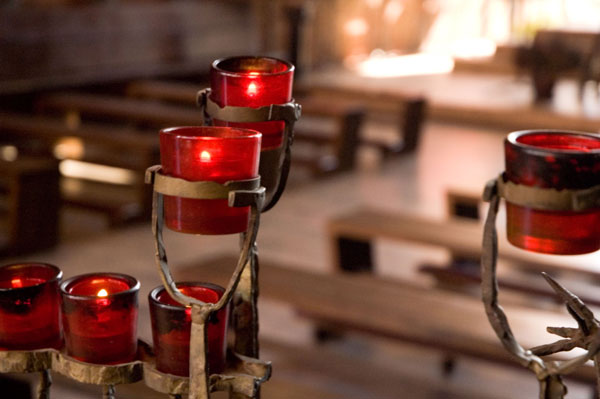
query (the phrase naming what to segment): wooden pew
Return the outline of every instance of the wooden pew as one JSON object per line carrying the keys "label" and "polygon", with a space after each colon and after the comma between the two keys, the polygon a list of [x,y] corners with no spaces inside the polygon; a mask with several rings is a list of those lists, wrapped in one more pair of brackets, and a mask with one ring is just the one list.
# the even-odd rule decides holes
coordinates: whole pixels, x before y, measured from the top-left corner
{"label": "wooden pew", "polygon": [[54,146],[65,138],[77,138],[84,146],[83,156],[70,159],[129,169],[135,173],[135,180],[131,186],[120,186],[82,180],[62,179],[61,186],[64,201],[69,204],[96,210],[106,213],[111,224],[115,225],[126,221],[149,217],[151,213],[151,198],[152,190],[144,182],[145,169],[149,166],[159,163],[159,147],[157,133],[150,134],[127,128],[119,128],[107,125],[87,124],[74,128],[67,128],[63,122],[57,119],[4,112],[0,114],[0,131],[5,138],[10,140],[22,150],[39,156],[54,157]]}
{"label": "wooden pew", "polygon": [[[581,110],[575,112],[567,111],[556,105],[544,106],[532,104],[523,104],[519,97],[515,96],[514,104],[492,105],[483,96],[479,103],[456,103],[445,100],[429,99],[427,105],[427,117],[432,120],[501,129],[507,131],[530,129],[555,129],[597,132],[600,126],[600,118],[589,115]],[[327,84],[320,82],[311,86],[311,91],[315,94],[365,103],[369,113],[388,114],[396,111],[397,107],[403,104],[414,95],[402,92],[392,86],[387,88],[350,85],[345,80],[342,84],[334,82]]]}
{"label": "wooden pew", "polygon": [[392,144],[382,140],[362,137],[359,144],[379,150],[382,156],[386,157],[414,152],[418,146],[423,125],[428,112],[428,102],[422,95],[410,93],[397,93],[393,96],[370,95],[369,91],[354,91],[339,87],[309,84],[299,86],[298,91],[308,97],[318,98],[322,102],[338,103],[357,106],[363,108],[367,114],[392,115],[397,115],[398,125],[398,140]]}
{"label": "wooden pew", "polygon": [[[299,314],[316,322],[376,336],[399,340],[453,355],[471,357],[505,365],[518,365],[505,350],[489,325],[480,299],[473,298],[451,292],[421,288],[407,283],[378,278],[369,274],[321,274],[273,265],[262,260],[260,276],[261,296],[290,304]],[[573,325],[574,321],[566,314],[536,310],[513,305],[504,307],[512,328],[520,343],[527,348],[549,342],[554,339],[544,332],[547,325]],[[237,260],[234,256],[222,256],[175,269],[179,278],[193,280],[201,276],[205,280],[226,285]],[[575,379],[593,384],[596,380],[593,366],[586,365],[570,376]]]}
{"label": "wooden pew", "polygon": [[56,161],[47,159],[38,159],[20,156],[12,161],[0,160],[0,195],[2,199],[2,217],[5,234],[0,247],[0,256],[13,256],[25,254],[54,247],[58,243],[59,231],[59,214],[60,202],[58,165]]}
{"label": "wooden pew", "polygon": [[[371,247],[370,243],[378,239],[384,239],[402,242],[425,244],[448,249],[453,255],[471,259],[480,259],[483,227],[479,221],[465,219],[435,220],[408,214],[394,213],[371,209],[359,209],[329,220],[327,227],[333,256],[332,263],[339,270],[351,271],[364,270],[372,270]],[[600,274],[593,260],[583,257],[572,257],[566,263],[564,257],[532,253],[510,246],[500,231],[500,241],[499,258],[514,267],[531,272],[545,271],[553,275],[568,274],[575,275],[593,281],[600,281]],[[498,219],[498,225],[503,223]]]}
{"label": "wooden pew", "polygon": [[36,108],[39,112],[46,113],[53,112],[68,115],[75,115],[80,118],[90,118],[108,122],[129,122],[138,127],[164,128],[174,126],[199,126],[203,124],[202,114],[199,110],[174,105],[115,96],[111,96],[78,92],[58,92],[40,97],[36,102]]}
{"label": "wooden pew", "polygon": [[360,133],[365,114],[364,109],[355,105],[339,104],[321,101],[310,97],[297,99],[302,106],[303,118],[316,118],[332,120],[335,126],[334,130],[316,128],[303,125],[302,119],[295,128],[295,142],[311,144],[317,147],[328,146],[328,152],[311,156],[302,156],[303,154],[293,154],[293,164],[300,164],[310,167],[314,175],[352,170],[356,164],[358,146],[361,142]]}

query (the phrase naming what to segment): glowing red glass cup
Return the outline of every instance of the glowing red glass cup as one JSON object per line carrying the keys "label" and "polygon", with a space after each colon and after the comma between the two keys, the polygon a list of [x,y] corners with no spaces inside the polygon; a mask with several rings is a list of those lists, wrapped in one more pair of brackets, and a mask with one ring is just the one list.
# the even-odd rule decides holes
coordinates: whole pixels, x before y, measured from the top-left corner
{"label": "glowing red glass cup", "polygon": [[135,360],[137,348],[138,293],[140,286],[139,282],[131,276],[115,273],[97,273],[77,276],[64,281],[60,286],[62,302],[63,321],[66,347],[68,355],[85,362],[99,364],[115,364],[129,362]]}
{"label": "glowing red glass cup", "polygon": [[[162,130],[160,134],[160,146],[162,170],[164,174],[192,181],[212,181],[220,183],[235,180],[243,180],[257,177],[260,150],[261,134],[252,130],[224,127],[176,127]],[[249,218],[249,207],[229,207],[226,199],[209,200],[184,198],[173,196],[165,196],[164,209],[166,226],[173,230],[184,233],[201,234],[227,234],[243,232],[247,230]]]}
{"label": "glowing red glass cup", "polygon": [[[600,136],[583,133],[551,131],[522,131],[509,134],[505,142],[505,177],[511,182],[540,188],[569,189],[585,189],[600,184]],[[580,212],[568,211],[555,211],[537,210],[507,202],[507,233],[509,242],[518,247],[531,251],[555,254],[581,254],[600,250],[600,209],[591,209]]]}
{"label": "glowing red glass cup", "polygon": [[41,263],[25,263],[8,265],[0,267],[0,350],[30,350],[46,348],[59,348],[63,345],[60,326],[58,284],[62,276],[61,270],[55,266]]}
{"label": "glowing red glass cup", "polygon": [[[242,56],[222,59],[213,62],[210,73],[211,91],[211,99],[221,107],[228,106],[235,106],[256,108],[276,104],[283,104],[291,101],[294,69],[292,64],[275,58],[263,57]],[[217,126],[230,126],[246,128],[260,131],[263,135],[262,151],[278,148],[283,144],[284,122],[278,121],[247,123],[238,123],[215,120],[212,122]]]}
{"label": "glowing red glass cup", "polygon": [[[159,371],[180,376],[189,376],[189,360],[191,325],[191,308],[186,308],[174,300],[163,287],[159,286],[150,292],[149,299],[152,326],[154,349],[156,356],[156,366]],[[210,316],[207,329],[207,361],[209,374],[214,374],[222,372],[225,366],[226,352],[226,336],[229,308],[226,306]],[[210,283],[182,282],[176,286],[186,295],[207,303],[217,303],[224,293],[224,288]]]}

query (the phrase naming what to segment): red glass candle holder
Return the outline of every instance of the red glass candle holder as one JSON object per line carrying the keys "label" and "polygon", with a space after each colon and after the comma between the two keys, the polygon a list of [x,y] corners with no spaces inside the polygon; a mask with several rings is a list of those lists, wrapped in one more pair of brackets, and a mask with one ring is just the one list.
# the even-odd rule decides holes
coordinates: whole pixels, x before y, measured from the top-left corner
{"label": "red glass candle holder", "polygon": [[[582,133],[553,131],[522,131],[509,134],[505,142],[505,178],[513,183],[542,188],[567,189],[584,189],[600,184],[600,136]],[[592,252],[600,249],[600,209],[590,209],[582,212],[537,210],[507,202],[507,234],[509,242],[518,247],[537,252],[556,254],[580,254]]]}
{"label": "red glass candle holder", "polygon": [[0,349],[7,350],[30,350],[46,348],[59,348],[63,345],[60,326],[58,284],[62,276],[61,270],[56,266],[40,263],[25,263],[8,265],[0,267]]}
{"label": "red glass candle holder", "polygon": [[[276,104],[283,104],[291,101],[294,69],[292,64],[275,58],[263,57],[242,56],[222,59],[213,62],[210,73],[211,91],[211,100],[217,103],[220,107],[229,106],[251,107],[256,108]],[[263,135],[262,150],[270,150],[280,147],[283,141],[284,127],[284,121],[275,121],[248,123],[238,123],[215,120],[212,122],[217,126],[230,126],[246,128],[260,131]]]}
{"label": "red glass candle holder", "polygon": [[[149,299],[156,364],[157,369],[165,373],[183,376],[189,376],[189,362],[191,323],[191,308],[187,308],[175,301],[161,285],[150,292]],[[207,335],[207,361],[209,374],[214,374],[222,372],[225,366],[226,352],[226,334],[228,321],[229,307],[227,305],[220,310],[212,314],[208,320]],[[207,303],[216,303],[221,298],[225,291],[223,287],[208,283],[183,282],[177,284],[177,288],[184,294]]]}
{"label": "red glass candle holder", "polygon": [[[258,176],[258,169],[261,134],[255,131],[244,129],[220,127],[178,127],[160,130],[160,146],[162,170],[164,174],[192,181],[212,181],[223,183],[228,181],[254,178]],[[201,234],[227,234],[243,232],[247,230],[249,218],[249,207],[229,207],[226,199],[207,200],[165,196],[164,206],[165,224],[172,230],[184,233]]]}
{"label": "red glass candle holder", "polygon": [[137,349],[137,327],[139,282],[131,276],[115,273],[95,273],[73,277],[63,282],[60,286],[62,302],[63,322],[67,354],[81,361],[98,364],[115,364],[129,362],[135,360]]}

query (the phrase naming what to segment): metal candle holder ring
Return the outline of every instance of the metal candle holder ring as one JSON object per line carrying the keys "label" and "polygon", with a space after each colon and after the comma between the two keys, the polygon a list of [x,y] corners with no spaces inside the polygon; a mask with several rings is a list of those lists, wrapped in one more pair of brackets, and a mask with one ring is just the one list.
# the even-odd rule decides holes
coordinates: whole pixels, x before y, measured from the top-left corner
{"label": "metal candle holder ring", "polygon": [[268,211],[277,203],[285,188],[291,164],[291,147],[293,143],[293,131],[294,125],[299,119],[301,115],[301,105],[297,103],[293,100],[284,104],[274,104],[257,108],[233,106],[227,106],[221,107],[216,103],[210,99],[210,87],[198,92],[197,98],[197,102],[203,113],[205,125],[212,125],[213,119],[217,119],[229,122],[244,123],[248,123],[274,121],[281,121],[285,122],[283,151],[277,158],[266,160],[261,158],[261,162],[274,162],[274,165],[269,165],[265,170],[276,171],[280,174],[277,178],[277,186],[273,195],[263,207],[262,212]]}
{"label": "metal candle holder ring", "polygon": [[114,365],[102,365],[86,363],[75,359],[56,349],[45,349],[26,351],[0,351],[0,373],[25,373],[40,372],[41,376],[37,393],[37,399],[48,399],[50,395],[51,378],[49,371],[54,371],[79,382],[103,386],[103,399],[114,399],[114,385],[133,383],[142,380],[143,376],[144,361],[149,361],[152,357],[150,346],[141,340],[138,343],[138,360],[132,362]]}
{"label": "metal candle holder ring", "polygon": [[[149,386],[177,397],[187,393],[189,399],[207,399],[212,390],[228,390],[252,397],[258,392],[260,384],[270,378],[270,364],[232,353],[228,357],[239,370],[233,375],[213,375],[209,377],[207,373],[206,348],[206,323],[210,314],[223,308],[230,300],[234,299],[234,315],[240,311],[244,314],[240,318],[252,320],[251,331],[240,330],[234,319],[234,329],[236,333],[236,352],[253,357],[258,356],[258,345],[257,338],[258,326],[256,304],[258,291],[256,242],[260,216],[266,189],[258,186],[260,178],[230,182],[223,184],[212,182],[194,182],[162,175],[160,165],[147,169],[146,182],[154,186],[152,225],[156,248],[156,262],[166,290],[177,302],[192,308],[192,317],[190,347],[190,376],[187,388],[181,377],[174,381],[169,376],[151,368],[145,369],[145,380]],[[248,231],[242,234],[242,248],[236,268],[222,297],[215,304],[203,302],[185,295],[177,289],[169,268],[162,233],[164,216],[163,211],[163,195],[173,195],[196,199],[228,199],[230,206],[237,207],[250,206],[250,219]],[[247,370],[251,370],[253,374],[249,375]]]}
{"label": "metal candle holder ring", "polygon": [[[540,399],[563,399],[567,391],[560,375],[571,373],[587,361],[593,359],[599,378],[598,383],[600,387],[600,324],[595,318],[592,311],[576,296],[545,273],[543,276],[559,297],[566,305],[569,312],[578,323],[579,329],[548,327],[547,331],[565,338],[554,343],[526,350],[518,343],[511,330],[507,317],[498,302],[498,285],[496,272],[498,252],[496,221],[501,196],[510,201],[529,206],[536,209],[555,210],[572,210],[577,211],[595,206],[600,199],[600,192],[596,187],[585,190],[558,190],[529,187],[505,182],[502,176],[487,183],[483,198],[489,205],[488,215],[485,222],[481,263],[482,287],[482,297],[489,322],[506,350],[511,353],[522,366],[527,368],[535,374],[539,382]],[[579,347],[588,350],[584,355],[565,361],[543,360],[542,356],[570,350],[575,347]]]}

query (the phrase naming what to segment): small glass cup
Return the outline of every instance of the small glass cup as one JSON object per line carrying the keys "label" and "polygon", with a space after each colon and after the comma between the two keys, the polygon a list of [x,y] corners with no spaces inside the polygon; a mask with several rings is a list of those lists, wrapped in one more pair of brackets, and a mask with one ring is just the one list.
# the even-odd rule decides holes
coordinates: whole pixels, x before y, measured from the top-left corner
{"label": "small glass cup", "polygon": [[[162,285],[150,291],[149,298],[154,348],[156,356],[156,366],[159,371],[166,373],[185,377],[189,375],[189,362],[191,323],[191,308],[187,308],[175,301],[168,293]],[[212,314],[207,323],[207,361],[209,374],[216,374],[224,371],[226,358],[226,338],[229,310],[229,304]],[[181,282],[176,284],[177,288],[184,294],[207,303],[217,303],[225,292],[224,288],[214,284],[198,282]]]}
{"label": "small glass cup", "polygon": [[[220,183],[235,180],[243,180],[257,177],[261,136],[259,132],[245,129],[222,127],[177,127],[160,130],[160,148],[163,174],[192,181],[214,181]],[[196,234],[228,234],[244,232],[248,229],[249,215],[249,207],[229,207],[227,199],[195,199],[172,196],[164,196],[165,225],[176,232]]]}
{"label": "small glass cup", "polygon": [[[276,104],[283,104],[292,100],[292,91],[294,67],[291,63],[274,58],[267,57],[240,56],[221,59],[214,61],[211,67],[210,74],[211,99],[221,107],[228,106],[235,106],[256,108]],[[257,130],[263,134],[262,151],[274,149],[280,147],[283,141],[284,123],[280,121],[276,121],[245,123],[239,123],[214,120],[215,126],[231,126]]]}
{"label": "small glass cup", "polygon": [[115,364],[131,362],[136,358],[137,346],[138,295],[140,284],[135,278],[124,274],[114,273],[92,273],[73,277],[63,282],[60,286],[62,301],[63,321],[67,354],[81,361],[96,364]]}
{"label": "small glass cup", "polygon": [[23,263],[0,266],[0,350],[30,350],[48,348],[60,349],[62,345],[62,337],[60,325],[60,310],[58,290],[58,284],[62,277],[62,271],[56,266],[43,263]]}
{"label": "small glass cup", "polygon": [[[513,183],[542,188],[567,189],[585,189],[600,184],[600,136],[586,133],[539,130],[513,132],[505,139],[505,178]],[[588,253],[600,249],[600,209],[596,208],[579,212],[538,210],[514,204],[507,201],[507,235],[510,243],[524,249],[542,253],[571,255]]]}

